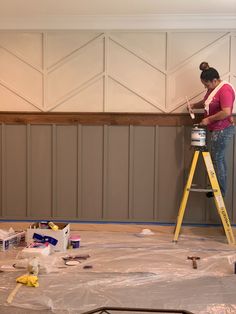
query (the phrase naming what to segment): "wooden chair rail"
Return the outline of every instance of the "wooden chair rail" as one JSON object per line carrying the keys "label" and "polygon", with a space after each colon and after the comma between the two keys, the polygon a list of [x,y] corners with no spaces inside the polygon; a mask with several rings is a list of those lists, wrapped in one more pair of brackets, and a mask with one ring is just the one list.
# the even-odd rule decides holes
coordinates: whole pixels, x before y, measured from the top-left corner
{"label": "wooden chair rail", "polygon": [[166,126],[174,126],[191,125],[194,123],[199,123],[202,118],[202,114],[197,114],[194,122],[190,117],[188,113],[176,114],[167,114],[133,113],[46,113],[16,112],[0,112],[0,123],[7,124],[71,124],[94,125],[130,125],[151,126],[155,125]]}

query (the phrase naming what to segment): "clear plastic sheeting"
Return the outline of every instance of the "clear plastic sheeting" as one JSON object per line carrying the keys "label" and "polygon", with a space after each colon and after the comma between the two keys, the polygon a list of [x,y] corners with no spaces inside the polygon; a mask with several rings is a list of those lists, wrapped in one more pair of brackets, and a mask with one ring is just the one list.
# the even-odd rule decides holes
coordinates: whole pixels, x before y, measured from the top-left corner
{"label": "clear plastic sheeting", "polygon": [[[139,308],[174,309],[184,309],[197,314],[221,314],[236,313],[236,274],[234,274],[234,263],[230,263],[235,257],[236,252],[235,247],[229,246],[226,241],[225,235],[198,236],[193,227],[191,234],[181,235],[177,244],[172,242],[173,235],[169,230],[143,234],[119,232],[102,232],[80,231],[81,241],[81,248],[69,250],[65,253],[55,253],[45,262],[50,272],[40,271],[39,276],[39,287],[35,288],[23,286],[16,293],[10,305],[6,304],[7,297],[13,290],[16,285],[15,278],[25,273],[24,269],[0,273],[0,307],[16,307],[27,310],[50,311],[54,313],[80,313],[104,306],[113,306]],[[79,262],[76,266],[66,266],[62,258],[68,255],[89,255],[90,257]],[[20,251],[16,249],[1,254],[1,264],[11,264]],[[191,260],[187,257],[196,256],[201,257],[197,262],[197,269],[193,269]]]}

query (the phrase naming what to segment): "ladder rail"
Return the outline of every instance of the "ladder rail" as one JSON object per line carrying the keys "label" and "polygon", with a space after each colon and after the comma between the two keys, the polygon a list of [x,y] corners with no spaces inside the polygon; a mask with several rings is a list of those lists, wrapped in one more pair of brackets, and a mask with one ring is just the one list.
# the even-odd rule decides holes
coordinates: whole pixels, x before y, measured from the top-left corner
{"label": "ladder rail", "polygon": [[233,232],[231,226],[230,221],[221,192],[216,174],[214,168],[212,160],[209,152],[203,152],[203,157],[206,167],[208,175],[213,191],[214,195],[214,199],[217,210],[221,219],[226,236],[228,240],[229,244],[235,244],[235,240]]}
{"label": "ladder rail", "polygon": [[183,195],[179,210],[177,219],[177,223],[175,229],[173,242],[177,242],[179,235],[183,219],[188,199],[191,186],[197,163],[199,156],[199,151],[196,150],[193,157],[189,174],[186,185],[185,186]]}

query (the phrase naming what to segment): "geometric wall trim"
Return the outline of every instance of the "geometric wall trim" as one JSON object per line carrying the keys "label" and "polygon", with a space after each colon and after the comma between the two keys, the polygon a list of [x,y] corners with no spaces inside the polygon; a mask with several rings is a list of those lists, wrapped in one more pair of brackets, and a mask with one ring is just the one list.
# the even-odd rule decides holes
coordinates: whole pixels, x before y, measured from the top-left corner
{"label": "geometric wall trim", "polygon": [[58,63],[63,61],[67,57],[71,55],[83,47],[89,44],[89,42],[98,37],[101,33],[94,32],[64,31],[59,32],[56,31],[52,32],[47,32],[46,35],[47,46],[46,51],[46,58],[47,70],[54,66]]}
{"label": "geometric wall trim", "polygon": [[[109,72],[109,76],[119,82],[126,87],[131,90],[134,94],[138,95],[145,100],[151,103],[153,107],[162,110],[163,103],[165,103],[165,74],[142,58],[140,58],[138,54],[133,53],[119,43],[109,40],[109,61],[108,66]],[[158,86],[162,86],[162,89],[158,88]]]}
{"label": "geometric wall trim", "polygon": [[63,100],[67,99],[70,95],[78,90],[85,84],[89,82],[93,79],[99,75],[103,73],[104,67],[104,38],[100,38],[92,41],[88,44],[80,48],[68,56],[64,57],[61,62],[56,64],[56,66],[48,71],[46,85],[47,106],[51,107],[56,105]]}
{"label": "geometric wall trim", "polygon": [[27,63],[36,68],[40,71],[42,69],[43,63],[42,65],[43,59],[43,34],[39,32],[0,32],[0,42],[2,47],[10,52],[20,59],[24,60]]}
{"label": "geometric wall trim", "polygon": [[206,49],[219,40],[219,39],[227,34],[226,32],[201,32],[191,32],[191,37],[189,32],[182,32],[170,33],[168,37],[168,54],[169,52],[168,59],[168,70],[171,70],[179,66],[186,61],[193,58],[203,50]]}
{"label": "geometric wall trim", "polygon": [[230,63],[230,37],[226,35],[206,46],[201,49],[196,53],[182,62],[172,71],[170,71],[167,77],[167,105],[168,111],[174,110],[183,104],[186,95],[191,99],[202,93],[203,88],[199,78],[200,74],[199,65],[203,60],[207,60],[209,64],[217,69],[221,75],[222,78],[228,75],[230,71],[229,67]]}
{"label": "geometric wall trim", "polygon": [[114,79],[110,78],[109,77],[108,85],[109,83],[108,98],[108,103],[106,109],[107,112],[143,112],[141,111],[148,112],[153,112],[159,113],[163,112],[146,99],[133,91],[130,90],[130,89]]}
{"label": "geometric wall trim", "polygon": [[155,67],[164,72],[166,67],[166,32],[140,32],[137,37],[137,32],[113,32],[110,36],[113,40],[118,42],[124,47],[130,51],[135,55],[136,54],[141,58]]}
{"label": "geometric wall trim", "polygon": [[82,88],[75,93],[76,94],[71,97],[69,97],[63,101],[53,108],[49,108],[51,109],[49,110],[54,112],[56,111],[79,112],[103,112],[103,95],[104,81],[103,77],[101,77],[96,80],[90,82],[90,84],[83,88]]}
{"label": "geometric wall trim", "polygon": [[32,32],[22,31],[0,31],[0,111],[88,112],[149,112],[176,113],[185,111],[186,95],[191,100],[199,99],[203,95],[205,90],[199,79],[200,73],[198,68],[201,61],[206,61],[218,70],[223,79],[227,79],[236,87],[236,33],[223,30],[181,31],[108,31],[104,32],[94,31],[69,31],[36,31]]}

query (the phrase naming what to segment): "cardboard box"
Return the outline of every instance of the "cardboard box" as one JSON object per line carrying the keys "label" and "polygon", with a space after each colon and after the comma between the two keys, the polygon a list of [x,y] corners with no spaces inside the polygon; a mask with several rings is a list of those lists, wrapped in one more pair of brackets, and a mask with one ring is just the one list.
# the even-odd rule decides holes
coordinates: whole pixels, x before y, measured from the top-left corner
{"label": "cardboard box", "polygon": [[[51,229],[45,229],[39,228],[39,223],[33,223],[27,230],[26,237],[27,245],[28,245],[34,241],[33,238],[35,237],[34,235],[35,233],[37,238],[43,238],[43,240],[47,240],[47,237],[49,237],[56,240],[56,241],[52,241],[52,246],[53,250],[56,251],[63,252],[67,250],[68,245],[68,241],[70,234],[70,224],[58,223],[55,224],[59,227],[59,230],[55,231]],[[57,242],[55,246],[54,244],[53,246],[54,242]]]}
{"label": "cardboard box", "polygon": [[16,231],[15,234],[12,235],[8,237],[0,239],[0,251],[5,251],[12,247],[18,246],[21,243],[25,241],[25,231]]}

